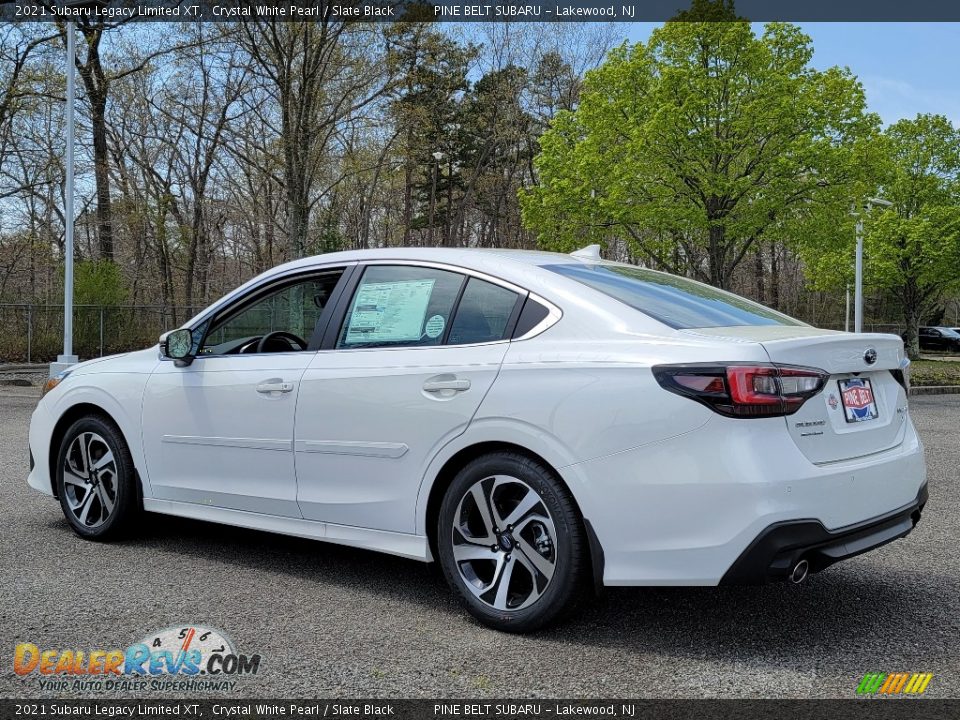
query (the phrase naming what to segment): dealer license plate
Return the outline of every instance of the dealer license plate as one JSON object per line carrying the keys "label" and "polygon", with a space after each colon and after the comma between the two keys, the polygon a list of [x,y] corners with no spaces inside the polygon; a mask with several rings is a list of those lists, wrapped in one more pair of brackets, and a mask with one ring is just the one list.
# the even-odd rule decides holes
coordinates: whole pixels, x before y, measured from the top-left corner
{"label": "dealer license plate", "polygon": [[869,421],[877,418],[879,414],[870,380],[863,378],[850,378],[839,381],[839,386],[842,404],[844,409],[846,422],[851,423]]}

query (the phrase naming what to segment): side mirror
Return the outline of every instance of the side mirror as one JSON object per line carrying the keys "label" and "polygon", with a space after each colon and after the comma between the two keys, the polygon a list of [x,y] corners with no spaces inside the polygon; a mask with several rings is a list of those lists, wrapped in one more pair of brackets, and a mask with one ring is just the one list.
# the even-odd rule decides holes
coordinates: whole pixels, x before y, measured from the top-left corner
{"label": "side mirror", "polygon": [[160,338],[160,352],[165,356],[173,359],[178,366],[190,365],[194,357],[192,354],[193,346],[193,337],[192,332],[188,329],[184,328],[171,331]]}

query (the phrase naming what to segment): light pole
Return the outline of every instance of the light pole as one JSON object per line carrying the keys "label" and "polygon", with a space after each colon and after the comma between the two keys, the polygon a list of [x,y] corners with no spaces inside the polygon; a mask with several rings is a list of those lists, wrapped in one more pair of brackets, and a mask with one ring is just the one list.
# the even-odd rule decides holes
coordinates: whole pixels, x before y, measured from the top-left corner
{"label": "light pole", "polygon": [[435,216],[436,196],[437,176],[439,173],[439,162],[444,156],[443,152],[438,151],[431,153],[435,162],[433,168],[430,201],[429,222],[430,226],[428,236],[428,245],[432,247],[434,240],[434,224]]}
{"label": "light pole", "polygon": [[54,376],[78,362],[78,357],[73,354],[72,340],[73,324],[74,244],[74,148],[75,126],[74,112],[75,96],[75,21],[69,20],[66,24],[66,142],[64,206],[65,229],[64,269],[64,321],[63,353],[50,366],[50,377]]}
{"label": "light pole", "polygon": [[[65,110],[66,140],[64,203],[65,231],[64,264],[64,329],[63,352],[50,367],[50,377],[54,376],[78,362],[78,357],[73,354],[73,303],[74,271],[74,157],[75,123],[74,113],[75,97],[75,65],[76,61],[75,38],[75,21],[69,18],[66,23],[66,106]],[[63,6],[74,11],[88,13],[91,9],[107,6],[106,0],[73,0]]]}
{"label": "light pole", "polygon": [[[863,318],[863,222],[861,213],[857,213],[856,230],[855,280],[854,325],[854,331],[858,333],[862,332]],[[892,202],[878,198],[867,198],[864,202],[864,210],[869,210],[871,206],[892,207]]]}
{"label": "light pole", "polygon": [[844,331],[849,333],[850,315],[850,287],[848,282],[845,291],[845,318]]}

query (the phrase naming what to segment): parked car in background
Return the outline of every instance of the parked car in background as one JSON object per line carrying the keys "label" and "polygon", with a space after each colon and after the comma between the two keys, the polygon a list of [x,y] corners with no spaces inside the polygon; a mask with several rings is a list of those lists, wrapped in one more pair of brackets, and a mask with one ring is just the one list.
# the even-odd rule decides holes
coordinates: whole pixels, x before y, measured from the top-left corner
{"label": "parked car in background", "polygon": [[896,335],[849,333],[819,329],[738,296],[680,277],[602,259],[594,246],[570,255],[521,251],[402,248],[332,253],[276,267],[230,293],[149,349],[81,363],[50,380],[30,427],[30,486],[57,498],[72,529],[84,539],[107,540],[135,528],[140,510],[312,538],[440,563],[450,585],[478,620],[499,629],[525,632],[549,622],[590,585],[707,586],[792,581],[909,534],[928,499],[922,446],[909,416],[903,344]]}
{"label": "parked car in background", "polygon": [[921,350],[935,350],[949,352],[960,352],[960,333],[956,328],[939,327],[921,327],[919,330],[919,346]]}

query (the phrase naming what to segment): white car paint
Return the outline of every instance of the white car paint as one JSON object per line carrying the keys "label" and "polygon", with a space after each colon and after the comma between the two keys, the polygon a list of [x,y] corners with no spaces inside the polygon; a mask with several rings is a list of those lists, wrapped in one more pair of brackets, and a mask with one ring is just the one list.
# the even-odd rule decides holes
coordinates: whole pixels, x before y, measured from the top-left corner
{"label": "white car paint", "polygon": [[[58,422],[80,404],[100,408],[114,419],[128,442],[141,479],[145,510],[336,542],[431,561],[428,513],[431,487],[448,461],[482,442],[510,443],[534,453],[556,469],[594,530],[605,557],[603,583],[611,585],[714,585],[763,528],[782,520],[816,519],[830,530],[876,517],[909,504],[925,481],[923,450],[907,411],[906,393],[887,371],[903,365],[902,345],[896,336],[840,333],[799,325],[676,330],[604,294],[541,267],[545,264],[595,262],[588,258],[515,251],[400,248],[324,255],[282,265],[244,284],[183,325],[190,328],[275,278],[309,269],[371,263],[437,266],[489,279],[541,299],[551,310],[547,321],[523,338],[474,345],[334,350],[209,357],[180,368],[154,348],[81,364],[40,402],[31,421],[30,446],[35,462],[28,484],[51,495],[51,440]],[[881,414],[878,422],[848,425],[827,406],[827,390],[809,400],[795,416],[745,420],[721,416],[699,403],[663,390],[650,371],[657,364],[725,362],[768,363],[772,360],[827,369],[832,383],[857,371],[873,379]],[[823,436],[801,436],[796,422],[822,422]],[[877,370],[863,364],[862,353],[867,346],[878,350]],[[452,382],[449,390],[425,387]],[[276,392],[257,391],[270,382]]]}

